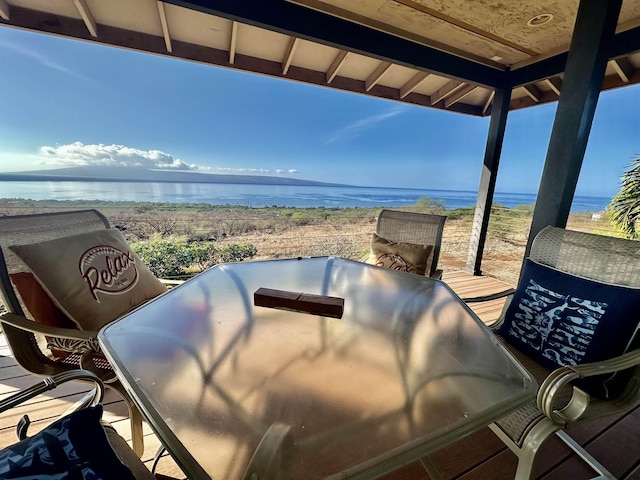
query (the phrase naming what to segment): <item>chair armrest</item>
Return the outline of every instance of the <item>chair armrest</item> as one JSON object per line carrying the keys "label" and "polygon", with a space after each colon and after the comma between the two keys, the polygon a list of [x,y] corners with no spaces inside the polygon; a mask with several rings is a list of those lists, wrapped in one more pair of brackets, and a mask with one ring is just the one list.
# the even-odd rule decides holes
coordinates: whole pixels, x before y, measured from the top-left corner
{"label": "chair armrest", "polygon": [[511,288],[501,292],[483,296],[462,298],[465,303],[473,303],[494,300],[501,298],[507,297],[515,293],[515,289]]}
{"label": "chair armrest", "polygon": [[80,408],[84,408],[84,406],[94,406],[102,401],[104,394],[104,386],[99,377],[92,372],[84,370],[72,370],[47,377],[34,385],[18,392],[0,401],[0,412],[3,412],[20,404],[45,392],[53,389],[62,384],[72,380],[76,380],[93,382],[95,385],[94,389],[88,401],[83,404],[75,404]]}
{"label": "chair armrest", "polygon": [[48,326],[31,320],[23,316],[11,313],[8,313],[0,316],[0,322],[13,326],[22,330],[54,337],[82,340],[90,340],[97,337],[97,332]]}
{"label": "chair armrest", "polygon": [[537,400],[538,408],[547,416],[553,420],[564,424],[578,420],[589,406],[590,396],[579,388],[573,387],[573,394],[568,404],[559,410],[554,409],[554,404],[559,393],[564,387],[568,387],[571,381],[587,377],[616,372],[629,368],[640,365],[640,348],[616,357],[603,361],[564,367],[554,370],[543,382],[538,391]]}

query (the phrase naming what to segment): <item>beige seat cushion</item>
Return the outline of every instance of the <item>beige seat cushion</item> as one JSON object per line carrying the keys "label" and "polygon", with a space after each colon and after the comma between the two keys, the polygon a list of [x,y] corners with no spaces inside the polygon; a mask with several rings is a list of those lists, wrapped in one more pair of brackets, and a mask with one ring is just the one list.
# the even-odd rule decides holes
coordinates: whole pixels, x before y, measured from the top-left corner
{"label": "beige seat cushion", "polygon": [[392,242],[374,233],[371,245],[371,252],[367,263],[396,270],[420,275],[424,275],[426,269],[427,261],[433,249],[433,245],[422,245],[400,242]]}
{"label": "beige seat cushion", "polygon": [[9,247],[30,269],[38,281],[60,309],[82,329],[96,331],[138,305],[166,291],[163,285],[131,249],[120,231],[113,229],[96,231],[43,242],[24,245],[14,245]]}

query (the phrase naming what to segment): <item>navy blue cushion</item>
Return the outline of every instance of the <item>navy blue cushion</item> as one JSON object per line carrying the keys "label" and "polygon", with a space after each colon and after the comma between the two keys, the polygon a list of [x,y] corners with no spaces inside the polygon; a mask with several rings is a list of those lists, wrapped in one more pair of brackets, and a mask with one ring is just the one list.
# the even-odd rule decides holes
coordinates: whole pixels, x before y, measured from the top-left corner
{"label": "navy blue cushion", "polygon": [[[602,283],[568,274],[527,259],[518,288],[506,313],[505,322],[497,331],[508,342],[549,369],[604,360],[623,354],[635,343],[634,338],[638,325],[637,313],[640,309],[640,289]],[[629,372],[623,374],[603,375],[577,381],[576,385],[593,395],[603,398],[615,398],[623,388]]]}
{"label": "navy blue cushion", "polygon": [[0,451],[0,479],[38,479],[45,478],[53,480],[135,480],[133,474],[119,459],[109,443],[104,428],[101,424],[102,406],[98,406],[77,411],[58,420],[33,436]]}

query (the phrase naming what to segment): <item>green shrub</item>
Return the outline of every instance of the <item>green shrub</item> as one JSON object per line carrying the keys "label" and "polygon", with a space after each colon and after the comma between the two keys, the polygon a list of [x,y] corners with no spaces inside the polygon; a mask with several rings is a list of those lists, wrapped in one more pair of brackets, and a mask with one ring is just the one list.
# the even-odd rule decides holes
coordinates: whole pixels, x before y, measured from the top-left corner
{"label": "green shrub", "polygon": [[219,263],[240,261],[254,257],[257,253],[256,247],[249,243],[231,243],[217,246],[215,242],[173,242],[154,236],[152,239],[131,244],[132,249],[138,254],[143,261],[157,277],[165,278],[186,275],[188,269],[195,269],[202,271]]}
{"label": "green shrub", "polygon": [[185,248],[186,244],[174,243],[154,236],[152,239],[130,244],[133,250],[157,277],[165,278],[175,276],[184,275],[186,269],[193,263]]}

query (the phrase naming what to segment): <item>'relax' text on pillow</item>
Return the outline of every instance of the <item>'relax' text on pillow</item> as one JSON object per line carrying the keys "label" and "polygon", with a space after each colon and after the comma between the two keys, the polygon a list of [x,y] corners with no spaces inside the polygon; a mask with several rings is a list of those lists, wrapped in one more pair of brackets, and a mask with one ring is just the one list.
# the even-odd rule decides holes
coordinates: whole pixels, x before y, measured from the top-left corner
{"label": "'relax' text on pillow", "polygon": [[120,231],[116,229],[109,229],[80,234],[43,242],[9,247],[30,269],[38,281],[60,309],[83,330],[97,330],[142,303],[166,291],[163,285],[131,249]]}

